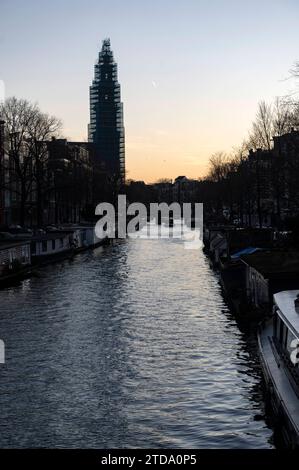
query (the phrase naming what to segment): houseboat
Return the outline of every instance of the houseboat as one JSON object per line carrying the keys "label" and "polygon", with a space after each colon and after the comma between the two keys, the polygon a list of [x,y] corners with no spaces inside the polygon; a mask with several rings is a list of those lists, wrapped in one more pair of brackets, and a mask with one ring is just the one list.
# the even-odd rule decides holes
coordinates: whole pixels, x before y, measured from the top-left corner
{"label": "houseboat", "polygon": [[274,250],[270,251],[259,251],[250,254],[245,254],[240,257],[246,268],[246,289],[248,300],[254,307],[262,311],[267,312],[273,307],[273,295],[279,292],[299,289],[299,251]]}
{"label": "houseboat", "polygon": [[72,257],[74,253],[76,245],[74,239],[73,231],[54,231],[45,233],[41,233],[36,236],[32,237],[31,242],[31,250],[32,264],[39,265],[44,265],[57,260],[58,261],[63,259]]}
{"label": "houseboat", "polygon": [[30,272],[31,264],[31,260],[30,241],[17,241],[12,238],[0,241],[0,286],[9,284],[10,283],[22,279],[27,276]]}
{"label": "houseboat", "polygon": [[94,248],[103,244],[104,244],[105,240],[96,236],[94,225],[81,225],[67,224],[69,225],[62,226],[62,230],[68,230],[73,232],[73,240],[76,253],[77,252],[83,251],[87,249]]}
{"label": "houseboat", "polygon": [[273,311],[273,315],[270,320],[265,320],[260,324],[258,334],[259,351],[267,390],[271,406],[277,419],[277,424],[288,447],[299,449],[299,443],[299,346],[299,290],[293,290],[279,292],[274,295]]}

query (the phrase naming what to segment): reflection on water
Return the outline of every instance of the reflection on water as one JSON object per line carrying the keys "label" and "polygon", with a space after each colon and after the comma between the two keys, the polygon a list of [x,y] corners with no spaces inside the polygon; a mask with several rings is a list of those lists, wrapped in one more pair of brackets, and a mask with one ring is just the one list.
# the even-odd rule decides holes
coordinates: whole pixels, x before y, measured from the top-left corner
{"label": "reflection on water", "polygon": [[263,421],[254,418],[263,415],[260,386],[260,373],[254,353],[255,344],[251,345],[239,330],[222,298],[217,280],[201,250],[184,250],[182,240],[130,240],[80,255],[73,260],[42,269],[39,276],[25,281],[19,286],[0,291],[0,337],[6,342],[6,364],[0,367],[0,447],[165,447],[214,448],[271,447],[271,432]]}

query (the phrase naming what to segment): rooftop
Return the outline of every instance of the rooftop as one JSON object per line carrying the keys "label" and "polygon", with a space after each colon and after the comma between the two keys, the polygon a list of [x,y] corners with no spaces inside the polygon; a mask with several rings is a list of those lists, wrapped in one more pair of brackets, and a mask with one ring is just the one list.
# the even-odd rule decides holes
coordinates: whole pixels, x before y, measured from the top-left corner
{"label": "rooftop", "polygon": [[42,234],[44,233],[42,233],[32,237],[30,240],[33,241],[37,241],[50,240],[62,238],[66,236],[71,235],[74,233],[74,228],[73,230],[69,229],[71,230],[55,231],[53,231]]}

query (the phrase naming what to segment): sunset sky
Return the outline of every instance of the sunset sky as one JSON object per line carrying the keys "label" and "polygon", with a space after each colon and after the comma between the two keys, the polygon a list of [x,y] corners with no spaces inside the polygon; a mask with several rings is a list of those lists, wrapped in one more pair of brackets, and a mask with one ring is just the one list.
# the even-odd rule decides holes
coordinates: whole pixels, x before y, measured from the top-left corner
{"label": "sunset sky", "polygon": [[5,83],[7,97],[13,95],[38,102],[42,110],[53,114],[62,119],[64,126],[63,134],[70,140],[86,140],[89,117],[89,88],[93,75],[93,68],[103,38],[109,37],[119,69],[126,133],[126,162],[128,178],[141,179],[150,182],[165,177],[174,178],[180,174],[196,178],[206,173],[209,156],[216,151],[229,151],[246,137],[259,100],[264,99],[269,101],[288,92],[292,85],[286,78],[294,61],[299,60],[298,38],[299,0],[253,0],[246,2],[231,0],[157,0],[153,1],[133,0],[39,0],[0,0],[0,77]]}

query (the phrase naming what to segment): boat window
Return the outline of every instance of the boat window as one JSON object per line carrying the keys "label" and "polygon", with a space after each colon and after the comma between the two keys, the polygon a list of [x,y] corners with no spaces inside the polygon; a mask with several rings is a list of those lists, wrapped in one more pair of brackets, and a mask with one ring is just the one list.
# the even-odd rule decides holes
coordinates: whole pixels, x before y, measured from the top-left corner
{"label": "boat window", "polygon": [[285,362],[288,368],[288,370],[292,375],[298,387],[299,387],[299,366],[298,368],[299,361],[295,364],[293,361],[292,355],[294,355],[294,345],[293,341],[297,339],[296,337],[279,316],[275,317],[273,321],[274,337],[274,343],[280,355]]}
{"label": "boat window", "polygon": [[280,330],[280,325],[281,321],[279,315],[277,318],[276,334],[276,338],[280,339],[279,338]]}
{"label": "boat window", "polygon": [[276,337],[277,337],[278,322],[279,320],[277,313],[276,312],[274,316],[273,327],[273,336]]}
{"label": "boat window", "polygon": [[45,252],[47,251],[47,240],[43,240],[45,241],[42,241],[42,251]]}
{"label": "boat window", "polygon": [[25,245],[26,246],[22,246],[21,251],[21,261],[22,263],[26,263],[26,262],[28,258],[27,250],[27,246]]}
{"label": "boat window", "polygon": [[280,318],[280,323],[279,336],[279,340],[281,344],[282,345],[283,345],[284,331],[284,324],[282,320]]}
{"label": "boat window", "polygon": [[288,350],[288,345],[290,341],[291,333],[285,324],[280,317],[278,317],[277,324],[277,336],[281,346],[284,351],[287,352]]}
{"label": "boat window", "polygon": [[284,324],[284,330],[283,345],[284,349],[287,350],[288,336],[289,331],[287,327]]}

